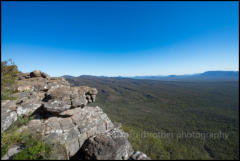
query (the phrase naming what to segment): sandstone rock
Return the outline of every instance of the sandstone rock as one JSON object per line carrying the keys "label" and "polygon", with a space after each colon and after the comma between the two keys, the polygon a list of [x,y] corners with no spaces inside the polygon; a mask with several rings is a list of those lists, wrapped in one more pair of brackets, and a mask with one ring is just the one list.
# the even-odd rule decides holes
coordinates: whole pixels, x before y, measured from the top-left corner
{"label": "sandstone rock", "polygon": [[51,100],[52,101],[45,102],[43,103],[43,107],[46,111],[54,113],[59,113],[67,110],[71,108],[71,105],[66,103],[65,101]]}
{"label": "sandstone rock", "polygon": [[45,74],[47,73],[41,72],[41,77],[46,78],[50,77],[48,76],[50,75]]}
{"label": "sandstone rock", "polygon": [[1,131],[5,131],[7,128],[11,126],[11,124],[17,120],[17,113],[15,111],[17,107],[16,102],[18,101],[14,100],[5,100],[1,101]]}
{"label": "sandstone rock", "polygon": [[30,73],[23,73],[23,77],[26,79],[30,78]]}
{"label": "sandstone rock", "polygon": [[7,153],[0,159],[3,160],[12,160],[13,158],[12,157],[16,154],[22,151],[23,150],[23,146],[21,145],[16,145],[12,147],[7,151]]}
{"label": "sandstone rock", "polygon": [[1,106],[5,106],[7,103],[11,101],[12,100],[1,100]]}
{"label": "sandstone rock", "polygon": [[39,133],[41,134],[44,130],[44,127],[42,126],[43,120],[39,119],[34,119],[32,120],[28,123],[29,124],[23,126],[19,128],[18,132],[23,132],[28,131],[29,133],[29,128],[32,132]]}
{"label": "sandstone rock", "polygon": [[22,115],[29,116],[36,110],[41,107],[41,104],[34,103],[32,104],[24,104],[20,106],[17,107],[17,111],[16,111],[18,116],[24,116]]}
{"label": "sandstone rock", "polygon": [[148,157],[147,156],[147,155],[142,152],[138,151],[136,152],[134,152],[130,158],[130,160],[152,160]]}
{"label": "sandstone rock", "polygon": [[45,97],[45,93],[43,92],[26,91],[24,92],[19,92],[12,95],[17,98],[16,103],[18,105],[32,103],[41,103],[41,100]]}
{"label": "sandstone rock", "polygon": [[92,137],[87,140],[84,144],[81,149],[81,152],[83,159],[90,160],[127,160],[133,152],[133,150],[129,142],[128,141],[128,134],[123,132],[119,129],[114,129],[112,130]]}
{"label": "sandstone rock", "polygon": [[[33,131],[37,131],[43,135],[44,139],[47,142],[55,143],[59,143],[65,146],[67,151],[68,156],[70,157],[76,154],[87,138],[110,130],[114,128],[114,126],[111,121],[102,110],[101,108],[97,107],[91,107],[87,106],[83,108],[76,108],[72,109],[62,112],[57,115],[49,115],[48,118],[43,118],[37,121],[35,120],[30,121],[27,127]],[[44,115],[47,113],[43,113]]]}
{"label": "sandstone rock", "polygon": [[63,82],[67,82],[65,78],[61,77],[51,77],[48,79],[52,81]]}
{"label": "sandstone rock", "polygon": [[25,73],[19,72],[16,77],[17,77],[17,80],[21,80],[30,78],[30,73]]}
{"label": "sandstone rock", "polygon": [[30,77],[41,77],[41,71],[39,70],[35,70],[30,73]]}
{"label": "sandstone rock", "polygon": [[[94,96],[90,95],[90,93],[97,93],[97,89],[81,86],[82,87],[77,87],[63,86],[65,87],[52,88],[47,91],[44,100],[43,107],[46,111],[55,113],[59,113],[67,110],[71,108],[84,107],[88,103],[93,102],[95,101]],[[88,91],[93,91],[91,92]],[[85,94],[87,93],[88,95]]]}
{"label": "sandstone rock", "polygon": [[25,86],[20,86],[17,88],[18,92],[31,91],[33,91],[34,90],[32,86],[28,85],[23,85]]}
{"label": "sandstone rock", "polygon": [[[45,92],[52,88],[66,87],[70,87],[69,83],[65,81],[55,80],[51,80],[47,78],[39,77],[32,77],[34,78],[26,79],[25,79],[18,81],[18,87],[20,91],[24,91],[24,88],[29,87],[32,91],[36,91],[36,92],[40,91],[44,91]],[[20,89],[23,88],[23,90]]]}
{"label": "sandstone rock", "polygon": [[9,127],[11,126],[11,124],[15,122],[19,116],[27,115],[27,116],[31,115],[34,111],[41,107],[41,101],[39,96],[39,98],[36,96],[30,97],[29,92],[26,97],[26,92],[25,95],[21,95],[22,97],[18,100],[8,100],[2,101],[1,106],[1,130],[4,131]]}
{"label": "sandstone rock", "polygon": [[20,116],[26,115],[28,116],[30,115],[41,106],[41,100],[42,98],[41,93],[29,92],[23,92],[15,93],[13,96],[17,98],[17,100],[3,100],[1,103],[1,124],[2,126],[1,130],[4,131],[9,127],[10,127],[12,123],[16,121],[19,115]]}
{"label": "sandstone rock", "polygon": [[92,95],[96,95],[98,92],[96,88],[91,88],[91,90],[90,88],[88,92]]}
{"label": "sandstone rock", "polygon": [[1,103],[1,108],[4,112],[4,110],[11,112],[9,111],[12,111],[16,110],[17,107],[16,102],[17,104],[17,100],[2,100]]}
{"label": "sandstone rock", "polygon": [[49,89],[46,82],[44,81],[38,81],[32,84],[34,91],[47,91]]}
{"label": "sandstone rock", "polygon": [[66,82],[61,82],[49,80],[50,81],[46,81],[48,82],[46,83],[44,88],[49,90],[50,89],[54,89],[63,87],[67,88],[65,87],[70,88],[70,85]]}
{"label": "sandstone rock", "polygon": [[49,77],[50,76],[45,73],[39,70],[35,70],[33,71],[28,75],[30,76],[26,75],[25,74],[25,78],[29,77],[33,78],[36,77],[49,78]]}
{"label": "sandstone rock", "polygon": [[60,88],[53,88],[47,91],[46,96],[44,99],[45,102],[43,103],[43,107],[46,111],[55,113],[59,113],[67,110],[71,108],[71,102],[70,97],[71,91],[69,89],[71,88],[62,87],[58,87]]}
{"label": "sandstone rock", "polygon": [[76,108],[77,107],[85,107],[83,106],[87,105],[88,101],[86,99],[83,95],[80,95],[80,96],[71,100],[72,102],[72,106]]}
{"label": "sandstone rock", "polygon": [[17,120],[17,113],[15,111],[11,112],[7,113],[9,112],[3,112],[2,110],[1,115],[1,131],[4,131],[11,126],[11,124]]}
{"label": "sandstone rock", "polygon": [[40,71],[34,71],[30,73],[20,73],[19,76],[18,86],[17,88],[19,92],[12,95],[18,99],[16,100],[5,100],[1,102],[2,109],[1,112],[1,131],[3,131],[10,127],[13,122],[16,121],[19,116],[30,115],[34,114],[34,119],[27,124],[18,129],[22,132],[29,131],[41,134],[45,142],[55,145],[61,144],[66,150],[66,154],[61,150],[55,153],[63,153],[57,158],[68,158],[77,156],[80,151],[82,159],[117,159],[121,160],[132,159],[136,160],[149,159],[144,153],[140,152],[133,153],[133,149],[128,141],[128,134],[119,129],[122,125],[118,123],[113,124],[106,114],[99,106],[93,107],[87,106],[88,103],[93,103],[96,99],[97,89],[85,86],[73,87],[62,77],[50,77],[46,74]]}
{"label": "sandstone rock", "polygon": [[48,90],[46,94],[47,97],[49,97],[49,99],[61,100],[65,101],[63,100],[70,100],[70,98],[71,92],[70,87],[60,87],[56,88],[53,88]]}
{"label": "sandstone rock", "polygon": [[77,87],[72,87],[74,90],[78,92],[78,94],[79,94],[82,95],[80,94],[92,95],[96,95],[97,93],[97,89],[95,88],[93,88],[85,86],[79,86]]}
{"label": "sandstone rock", "polygon": [[96,95],[91,95],[92,101],[93,102],[95,102],[96,99]]}

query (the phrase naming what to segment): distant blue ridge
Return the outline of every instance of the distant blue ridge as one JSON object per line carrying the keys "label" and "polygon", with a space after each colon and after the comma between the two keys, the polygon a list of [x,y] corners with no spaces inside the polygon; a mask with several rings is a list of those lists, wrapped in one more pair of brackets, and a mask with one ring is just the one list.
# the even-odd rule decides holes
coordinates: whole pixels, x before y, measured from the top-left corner
{"label": "distant blue ridge", "polygon": [[[174,81],[238,81],[239,79],[239,72],[237,71],[207,71],[203,73],[180,75],[179,75],[157,76],[137,76],[127,77],[121,76],[113,77],[103,76],[99,76],[83,75],[77,77],[79,78],[89,78],[93,77],[100,78],[116,78],[118,79],[123,78],[140,79],[155,80]],[[65,78],[75,78],[75,77],[67,75],[62,76]]]}

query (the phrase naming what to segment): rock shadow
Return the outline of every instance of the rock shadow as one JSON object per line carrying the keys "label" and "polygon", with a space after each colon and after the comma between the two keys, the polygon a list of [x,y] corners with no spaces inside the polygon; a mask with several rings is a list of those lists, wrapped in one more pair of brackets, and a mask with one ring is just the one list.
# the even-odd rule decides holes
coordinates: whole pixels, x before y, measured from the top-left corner
{"label": "rock shadow", "polygon": [[31,116],[43,119],[47,119],[51,117],[52,117],[67,118],[73,116],[71,115],[62,115],[58,113],[52,113],[48,111],[44,110],[43,105],[40,106],[42,107],[40,107],[31,114]]}
{"label": "rock shadow", "polygon": [[82,153],[81,147],[76,154],[69,158],[69,160],[84,160],[83,151]]}

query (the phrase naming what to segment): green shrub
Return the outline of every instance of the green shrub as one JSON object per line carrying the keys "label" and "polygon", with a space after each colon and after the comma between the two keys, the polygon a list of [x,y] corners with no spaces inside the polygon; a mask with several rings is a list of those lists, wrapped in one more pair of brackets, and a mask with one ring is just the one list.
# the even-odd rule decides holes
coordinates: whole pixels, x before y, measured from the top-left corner
{"label": "green shrub", "polygon": [[21,116],[19,117],[18,118],[6,131],[6,132],[10,133],[15,131],[21,127],[21,126],[29,124],[27,123],[29,122],[35,117],[33,116]]}
{"label": "green shrub", "polygon": [[11,95],[16,92],[14,91],[16,90],[10,89],[2,89],[1,92],[1,100],[15,100],[16,98]]}
{"label": "green shrub", "polygon": [[24,143],[25,147],[26,148],[22,151],[16,154],[13,158],[15,160],[34,160],[43,159],[47,159],[49,158],[50,150],[50,146],[44,143],[40,138],[30,135],[25,135],[23,138],[22,143]]}
{"label": "green shrub", "polygon": [[[16,160],[32,160],[47,159],[52,158],[51,155],[52,155],[51,150],[52,152],[52,146],[45,143],[43,141],[40,135],[36,134],[34,134],[31,132],[25,131],[20,133],[19,131],[18,133],[18,128],[14,128],[9,131],[1,133],[1,157],[3,157],[11,146],[18,144],[23,144],[25,148],[20,152],[15,155],[14,155],[13,159]],[[58,146],[58,148],[62,148],[63,147]]]}
{"label": "green shrub", "polygon": [[16,84],[16,76],[17,76],[19,72],[17,66],[13,63],[11,59],[7,61],[2,61],[1,64],[1,100],[8,99],[15,99],[11,96],[15,91],[14,87]]}
{"label": "green shrub", "polygon": [[7,132],[1,132],[1,157],[6,154],[6,151],[7,153],[9,147],[11,147],[11,146],[16,144],[21,143],[22,139],[22,134],[18,132],[16,131],[18,130],[15,130],[9,133]]}
{"label": "green shrub", "polygon": [[18,117],[18,120],[13,123],[5,132],[1,132],[1,156],[5,155],[9,147],[11,147],[11,146],[22,142],[23,138],[23,134],[19,132],[18,131],[19,127],[23,126],[21,125],[26,125],[29,121],[33,119],[33,117],[23,116],[22,117]]}
{"label": "green shrub", "polygon": [[67,155],[66,150],[64,146],[59,144],[46,144],[42,139],[41,135],[36,133],[32,131],[26,130],[19,132],[19,127],[26,125],[29,121],[33,119],[33,117],[32,117],[22,116],[24,117],[19,117],[17,121],[12,124],[5,132],[1,132],[1,157],[3,157],[11,146],[18,144],[22,144],[26,147],[22,151],[14,155],[13,159],[16,160],[27,160],[54,159],[52,160],[59,159],[67,159]]}
{"label": "green shrub", "polygon": [[2,145],[1,143],[1,157],[3,157],[6,153],[8,150],[8,146],[6,144]]}

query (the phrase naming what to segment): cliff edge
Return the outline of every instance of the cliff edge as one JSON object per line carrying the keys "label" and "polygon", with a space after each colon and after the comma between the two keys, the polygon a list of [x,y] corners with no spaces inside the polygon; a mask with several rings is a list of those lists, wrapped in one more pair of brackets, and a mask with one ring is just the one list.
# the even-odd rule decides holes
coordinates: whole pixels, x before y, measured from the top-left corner
{"label": "cliff edge", "polygon": [[[128,134],[121,130],[121,126],[119,124],[115,125],[112,122],[99,106],[94,107],[88,105],[95,101],[98,92],[96,88],[91,88],[86,86],[72,87],[63,77],[52,77],[38,70],[30,73],[22,73],[18,75],[18,84],[16,88],[18,92],[13,95],[16,99],[14,100],[2,100],[1,105],[1,131],[6,131],[20,116],[33,116],[33,120],[32,120],[18,130],[23,132],[26,130],[36,133],[42,136],[44,142],[63,145],[66,151],[66,156],[59,156],[58,159],[110,160],[150,160],[144,153],[137,151],[135,153],[128,139]],[[7,154],[1,159],[9,159],[14,153],[7,152]]]}

